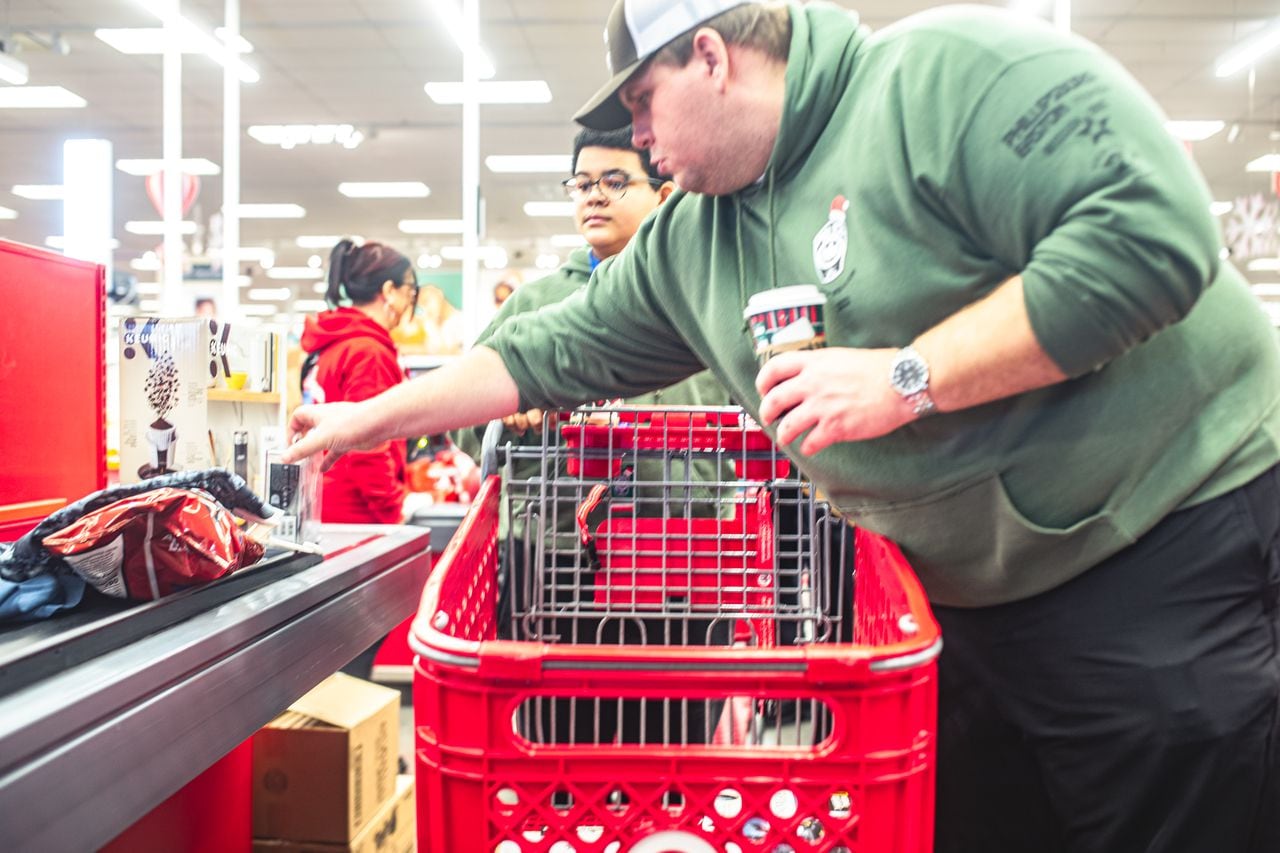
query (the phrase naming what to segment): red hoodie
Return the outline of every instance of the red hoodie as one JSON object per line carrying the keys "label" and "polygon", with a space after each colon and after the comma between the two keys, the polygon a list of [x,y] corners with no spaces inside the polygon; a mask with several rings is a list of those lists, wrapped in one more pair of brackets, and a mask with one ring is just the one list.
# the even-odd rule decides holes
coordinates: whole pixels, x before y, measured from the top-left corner
{"label": "red hoodie", "polygon": [[[354,308],[337,308],[306,319],[300,345],[307,352],[319,351],[314,378],[323,391],[325,402],[358,401],[372,397],[404,380],[405,375],[398,361],[396,347],[387,330]],[[321,515],[322,521],[345,523],[400,523],[405,492],[406,444],[402,441],[392,441],[377,450],[346,453],[324,476]]]}

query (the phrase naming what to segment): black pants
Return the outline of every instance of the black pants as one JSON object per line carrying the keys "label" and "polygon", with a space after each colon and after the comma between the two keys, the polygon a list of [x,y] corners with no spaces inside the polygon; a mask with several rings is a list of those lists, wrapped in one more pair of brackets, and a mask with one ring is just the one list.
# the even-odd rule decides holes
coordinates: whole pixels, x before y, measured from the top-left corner
{"label": "black pants", "polygon": [[1172,514],[1134,545],[1055,590],[1016,603],[981,609],[936,608],[945,643],[941,660],[936,850],[948,853],[1137,853],[1280,852],[1280,789],[1278,785],[1280,662],[1277,657],[1277,596],[1280,591],[1280,483],[1276,470],[1214,501]]}

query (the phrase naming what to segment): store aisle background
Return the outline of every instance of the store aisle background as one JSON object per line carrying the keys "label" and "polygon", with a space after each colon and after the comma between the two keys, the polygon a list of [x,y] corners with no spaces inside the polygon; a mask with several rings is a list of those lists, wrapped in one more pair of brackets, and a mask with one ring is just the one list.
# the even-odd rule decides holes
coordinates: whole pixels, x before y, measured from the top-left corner
{"label": "store aisle background", "polygon": [[[327,0],[320,2],[241,3],[241,33],[252,50],[243,57],[261,79],[242,85],[242,202],[297,205],[292,218],[245,218],[242,223],[243,271],[251,277],[242,301],[256,308],[251,321],[298,323],[317,298],[307,262],[326,253],[336,235],[355,233],[387,242],[430,264],[423,276],[458,275],[458,233],[430,228],[461,216],[461,109],[432,101],[423,85],[460,77],[460,51],[428,4],[418,0]],[[61,239],[63,210],[56,191],[63,180],[62,145],[67,138],[93,136],[110,140],[117,159],[158,158],[161,152],[161,39],[130,35],[130,28],[157,32],[158,20],[135,0],[9,0],[5,7],[6,51],[30,70],[27,86],[0,86],[0,235],[36,246]],[[1199,0],[1073,0],[1071,28],[1116,57],[1151,92],[1171,119],[1218,121],[1208,138],[1188,143],[1222,209],[1224,229],[1252,244],[1235,259],[1277,258],[1272,164],[1247,171],[1245,165],[1276,151],[1280,96],[1280,53],[1259,60],[1253,82],[1247,68],[1219,80],[1214,66],[1229,50],[1275,23],[1278,7],[1267,0],[1210,4]],[[481,113],[483,241],[497,277],[506,265],[529,276],[560,264],[576,242],[561,187],[573,132],[571,109],[591,96],[603,70],[601,36],[612,0],[481,0],[480,42],[495,66],[495,80],[546,81],[544,102],[486,106]],[[198,232],[185,237],[192,261],[207,257],[222,199],[222,69],[206,56],[191,52],[183,58],[183,157],[207,160],[188,225]],[[119,242],[113,261],[121,275],[136,275],[143,303],[156,301],[154,212],[143,173],[114,170],[113,235]],[[939,3],[934,0],[838,0],[875,30]],[[338,190],[340,182],[421,181],[410,197],[353,197]],[[9,109],[6,105],[45,87],[64,87],[81,108]],[[223,24],[224,0],[183,0],[182,13],[206,33]],[[1049,18],[1052,0],[987,0],[986,5],[1022,8]],[[318,123],[329,130],[299,144],[269,140]],[[540,155],[540,166],[496,163],[493,156]],[[217,293],[217,283],[187,278],[190,294]],[[1249,270],[1255,284],[1275,282],[1275,266]],[[351,148],[335,140],[335,127],[360,138]],[[1280,286],[1259,292],[1280,306]],[[1271,224],[1261,240],[1249,224]],[[264,254],[274,260],[275,274],[262,261]]]}

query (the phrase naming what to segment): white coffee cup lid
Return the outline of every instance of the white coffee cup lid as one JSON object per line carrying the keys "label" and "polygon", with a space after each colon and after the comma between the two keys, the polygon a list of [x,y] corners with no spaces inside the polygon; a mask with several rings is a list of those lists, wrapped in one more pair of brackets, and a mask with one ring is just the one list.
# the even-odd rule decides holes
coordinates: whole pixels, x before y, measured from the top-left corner
{"label": "white coffee cup lid", "polygon": [[815,285],[803,284],[782,287],[752,294],[744,311],[744,318],[766,311],[810,305],[826,305],[826,296]]}

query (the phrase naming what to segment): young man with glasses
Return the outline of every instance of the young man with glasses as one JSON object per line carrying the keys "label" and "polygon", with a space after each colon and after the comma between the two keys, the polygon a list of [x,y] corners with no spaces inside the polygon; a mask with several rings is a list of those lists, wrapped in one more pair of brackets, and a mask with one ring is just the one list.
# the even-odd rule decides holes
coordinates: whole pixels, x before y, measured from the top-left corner
{"label": "young man with glasses", "polygon": [[[582,130],[574,140],[573,174],[560,183],[574,204],[574,222],[587,245],[574,250],[559,270],[516,288],[475,343],[483,346],[506,321],[560,302],[589,284],[594,268],[624,250],[644,220],[672,194],[675,185],[656,172],[646,151],[632,147],[630,127],[610,131]],[[647,743],[665,735],[694,744],[708,741],[720,703],[690,702],[674,717],[660,702],[648,702],[642,713],[634,702],[617,709],[615,700],[577,703],[545,701],[533,718],[522,723],[526,735],[544,743],[608,741],[618,734],[622,743],[639,743],[642,732]],[[546,621],[539,629],[565,643],[644,642],[648,644],[683,644],[728,643],[727,630],[709,633],[705,625],[691,624],[683,635],[674,621],[612,619],[602,626],[599,618],[577,616]],[[547,509],[559,524],[533,552],[556,563],[542,568],[552,588],[530,593],[555,598],[554,605],[576,609],[575,593],[591,595],[592,568],[578,544],[574,502]],[[712,484],[736,478],[731,466],[721,470],[707,461],[693,462],[686,473],[678,461],[670,471],[662,459],[640,460],[633,479],[641,483],[688,479],[708,485],[687,495],[694,515],[727,511],[728,503]],[[499,634],[508,637],[520,635],[511,618],[511,596],[526,588],[524,560],[526,532],[525,502],[514,501],[500,527],[499,540],[516,544],[502,549],[504,581],[499,616]],[[637,407],[731,405],[728,394],[707,370],[669,387],[616,401]],[[540,446],[544,412],[535,409],[507,417],[499,445]],[[656,489],[639,487],[633,497],[636,515],[660,515],[664,505]],[[527,481],[541,474],[538,459],[518,459],[508,475],[513,482]],[[452,437],[462,449],[479,459],[481,429],[456,431]]]}
{"label": "young man with glasses", "polygon": [[[708,366],[853,522],[899,541],[925,585],[947,642],[940,659],[937,849],[955,853],[1018,851],[1278,851],[1280,839],[1280,348],[1243,275],[1220,257],[1221,240],[1204,181],[1142,86],[1097,47],[1026,16],[978,6],[943,6],[870,34],[852,13],[827,3],[743,3],[736,0],[617,0],[606,28],[611,79],[577,117],[588,127],[634,126],[634,139],[682,188],[581,296],[509,324],[452,371],[352,409],[295,412],[294,432],[309,432],[290,455],[357,448],[410,428],[662,384]],[[760,367],[741,317],[752,294],[797,283],[818,285],[826,297],[825,348],[779,354]],[[454,407],[457,387],[487,386]]]}
{"label": "young man with glasses", "polygon": [[[670,196],[676,186],[654,168],[647,151],[632,146],[630,127],[607,131],[584,129],[575,138],[572,164],[573,174],[561,182],[567,197],[574,202],[574,224],[588,244],[572,251],[565,264],[552,273],[516,289],[475,343],[482,346],[508,319],[560,302],[588,283],[595,266],[624,250],[644,220]],[[729,405],[727,392],[706,372],[671,387],[628,399],[627,404],[706,405]],[[541,426],[541,410],[532,410],[505,418],[509,429],[519,433]]]}

